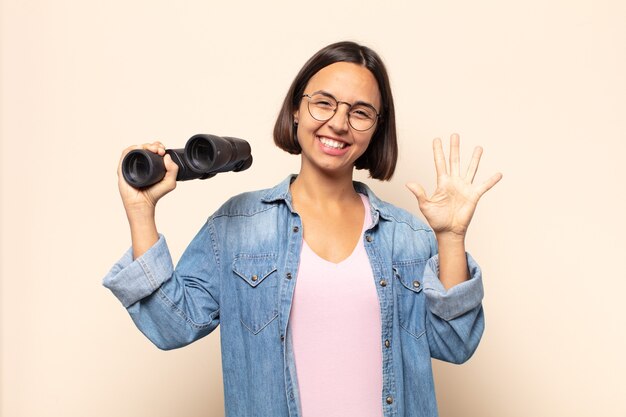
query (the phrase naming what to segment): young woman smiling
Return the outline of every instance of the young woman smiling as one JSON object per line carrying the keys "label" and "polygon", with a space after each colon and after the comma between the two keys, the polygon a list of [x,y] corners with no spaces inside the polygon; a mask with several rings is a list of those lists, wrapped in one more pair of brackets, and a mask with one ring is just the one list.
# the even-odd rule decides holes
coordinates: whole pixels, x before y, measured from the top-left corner
{"label": "young woman smiling", "polygon": [[[161,349],[178,348],[201,338],[220,325],[226,412],[228,416],[437,416],[431,357],[461,364],[475,351],[484,329],[481,271],[465,250],[465,235],[479,198],[502,178],[498,173],[480,185],[473,184],[482,149],[475,150],[465,174],[460,174],[459,135],[451,135],[448,164],[439,139],[433,141],[438,189],[428,198],[419,184],[408,183],[430,227],[407,212],[377,198],[366,185],[353,181],[354,169],[367,169],[373,179],[389,180],[394,172],[397,156],[394,106],[386,69],[375,51],[352,42],[341,42],[324,47],[304,65],[288,91],[274,129],[274,142],[287,152],[301,155],[300,171],[272,188],[234,196],[208,218],[174,269],[164,237],[157,232],[154,216],[156,201],[175,188],[177,167],[166,154],[167,175],[161,182],[143,191],[131,188],[119,174],[120,191],[130,225],[132,246],[104,279],[104,284],[120,299],[141,331]],[[144,148],[164,156],[165,147],[160,142],[127,148]]]}

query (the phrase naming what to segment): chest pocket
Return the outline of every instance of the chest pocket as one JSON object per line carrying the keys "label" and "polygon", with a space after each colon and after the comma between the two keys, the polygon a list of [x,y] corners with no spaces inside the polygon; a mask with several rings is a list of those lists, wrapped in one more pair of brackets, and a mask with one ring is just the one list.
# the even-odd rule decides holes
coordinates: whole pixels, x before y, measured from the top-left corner
{"label": "chest pocket", "polygon": [[396,301],[398,308],[399,322],[401,327],[417,339],[425,333],[425,296],[422,290],[423,284],[423,273],[427,260],[403,261],[393,265],[394,274],[397,280],[394,286],[396,290]]}
{"label": "chest pocket", "polygon": [[273,320],[278,316],[278,294],[277,271],[276,262],[278,257],[274,254],[241,254],[236,257],[233,263],[234,278],[237,280],[236,284],[238,308],[242,324],[255,335],[262,330]]}

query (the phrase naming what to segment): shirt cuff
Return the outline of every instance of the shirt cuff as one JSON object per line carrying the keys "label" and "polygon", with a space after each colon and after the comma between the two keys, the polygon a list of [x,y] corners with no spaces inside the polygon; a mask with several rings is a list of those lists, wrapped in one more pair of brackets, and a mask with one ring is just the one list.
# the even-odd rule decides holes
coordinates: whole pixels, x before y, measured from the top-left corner
{"label": "shirt cuff", "polygon": [[110,290],[126,308],[138,301],[151,294],[160,287],[163,282],[170,278],[173,272],[173,263],[164,236],[159,233],[159,240],[140,257],[133,261],[132,254],[132,247],[117,261],[103,280],[103,285]]}
{"label": "shirt cuff", "polygon": [[480,305],[484,294],[481,269],[472,257],[466,251],[466,258],[470,274],[470,278],[466,281],[460,283],[447,290],[444,287],[439,278],[439,262],[438,255],[435,255],[428,260],[424,274],[424,289],[427,299],[428,307],[432,313],[442,318],[447,321],[454,319],[464,314]]}

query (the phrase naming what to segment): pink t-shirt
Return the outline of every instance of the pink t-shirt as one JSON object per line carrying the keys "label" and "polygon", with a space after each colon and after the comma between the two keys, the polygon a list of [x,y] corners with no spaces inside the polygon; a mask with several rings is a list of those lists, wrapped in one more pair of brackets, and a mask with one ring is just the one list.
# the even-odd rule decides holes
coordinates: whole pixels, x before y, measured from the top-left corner
{"label": "pink t-shirt", "polygon": [[337,265],[320,257],[304,242],[290,316],[289,328],[292,338],[303,417],[382,417],[382,354],[380,309],[373,274],[364,246],[362,233],[371,225],[369,201],[366,196],[360,194],[365,207],[365,216],[361,238],[350,256]]}

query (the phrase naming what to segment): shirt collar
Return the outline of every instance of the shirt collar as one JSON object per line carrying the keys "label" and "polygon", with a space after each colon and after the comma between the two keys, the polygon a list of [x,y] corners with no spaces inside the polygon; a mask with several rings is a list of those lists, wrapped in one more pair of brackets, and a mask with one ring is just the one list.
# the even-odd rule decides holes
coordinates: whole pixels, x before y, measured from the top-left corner
{"label": "shirt collar", "polygon": [[[291,182],[298,176],[295,174],[291,174],[281,182],[274,187],[268,190],[262,195],[261,200],[266,203],[271,203],[279,201],[284,201],[290,209],[293,212],[291,195],[289,189]],[[372,218],[373,224],[377,224],[379,216],[387,219],[392,217],[388,209],[388,205],[377,197],[369,187],[365,184],[357,181],[353,181],[354,188],[359,193],[367,195],[372,209]]]}

